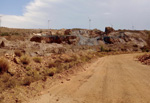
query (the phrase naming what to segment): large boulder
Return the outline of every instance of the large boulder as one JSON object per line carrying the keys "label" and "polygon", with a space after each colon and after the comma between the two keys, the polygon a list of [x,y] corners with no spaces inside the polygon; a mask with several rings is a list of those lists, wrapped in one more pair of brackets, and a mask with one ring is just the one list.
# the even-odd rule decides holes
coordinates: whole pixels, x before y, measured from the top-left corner
{"label": "large boulder", "polygon": [[107,36],[104,37],[104,42],[107,44],[113,44],[115,42],[114,38]]}
{"label": "large boulder", "polygon": [[60,36],[56,35],[58,36],[54,35],[56,36],[52,35],[48,35],[50,36],[34,36],[29,40],[31,41],[38,42],[42,43],[40,42],[51,43],[55,43],[62,44],[60,43],[72,44],[76,43],[77,39],[77,37],[75,36]]}
{"label": "large boulder", "polygon": [[114,31],[115,30],[111,27],[106,27],[105,29],[105,33],[108,34]]}
{"label": "large boulder", "polygon": [[89,33],[89,37],[93,38],[98,37],[104,34],[103,33],[101,30],[95,29],[94,30],[90,30]]}
{"label": "large boulder", "polygon": [[64,32],[64,35],[70,35],[71,34],[71,30],[70,29],[66,29]]}
{"label": "large boulder", "polygon": [[5,47],[5,44],[3,40],[0,44],[0,48],[3,47]]}
{"label": "large boulder", "polygon": [[30,41],[39,42],[41,43],[42,39],[42,37],[40,36],[33,36],[30,40]]}

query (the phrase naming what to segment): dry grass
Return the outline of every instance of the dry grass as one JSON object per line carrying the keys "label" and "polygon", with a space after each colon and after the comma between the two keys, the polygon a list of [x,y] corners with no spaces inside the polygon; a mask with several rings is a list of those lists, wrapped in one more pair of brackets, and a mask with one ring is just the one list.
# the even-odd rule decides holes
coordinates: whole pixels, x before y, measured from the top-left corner
{"label": "dry grass", "polygon": [[21,56],[20,60],[22,64],[27,65],[30,63],[30,58],[28,56],[24,55],[25,56]]}
{"label": "dry grass", "polygon": [[8,71],[9,67],[9,62],[6,60],[2,58],[0,60],[0,74],[4,74],[3,73]]}
{"label": "dry grass", "polygon": [[[60,73],[73,67],[85,62],[87,62],[97,55],[102,56],[98,53],[89,51],[84,51],[80,52],[64,54],[54,54],[54,56],[49,59],[49,62],[47,58],[43,58],[43,62],[41,62],[41,58],[39,57],[31,58],[25,55],[23,55],[19,58],[21,63],[25,65],[26,66],[23,66],[19,63],[14,65],[20,66],[19,65],[24,68],[22,72],[15,73],[14,75],[11,75],[8,73],[7,72],[2,74],[0,78],[0,92],[5,90],[20,86],[28,86],[33,82],[40,80],[41,80],[45,81],[46,79],[45,78],[54,76],[55,74]],[[20,77],[20,73],[22,75],[23,73],[23,78],[18,78]],[[36,64],[34,62],[37,62],[36,66],[32,64]],[[17,52],[16,54],[18,54]],[[33,59],[33,61],[31,60]],[[8,64],[7,62],[6,64]],[[18,74],[19,76],[17,76]]]}
{"label": "dry grass", "polygon": [[0,75],[0,85],[1,83],[0,88],[0,93],[8,89],[10,89],[16,87],[18,84],[19,86],[19,81],[11,76],[11,75],[7,73],[3,73],[5,74]]}
{"label": "dry grass", "polygon": [[1,81],[5,83],[9,81],[10,75],[8,73],[4,73],[1,77]]}
{"label": "dry grass", "polygon": [[21,57],[22,56],[22,52],[18,50],[17,50],[14,52],[16,56]]}
{"label": "dry grass", "polygon": [[23,82],[22,80],[22,85],[26,86],[30,85],[33,81],[33,78],[30,76],[26,76],[28,77],[24,78]]}
{"label": "dry grass", "polygon": [[58,68],[54,67],[51,68],[47,69],[46,70],[46,75],[50,76],[54,76],[54,74],[58,72]]}
{"label": "dry grass", "polygon": [[34,61],[37,63],[41,63],[42,59],[39,57],[34,57],[33,60]]}
{"label": "dry grass", "polygon": [[28,71],[32,69],[32,67],[28,66],[24,69],[26,69]]}
{"label": "dry grass", "polygon": [[55,67],[57,66],[55,62],[54,61],[50,61],[48,64],[49,69],[50,68]]}

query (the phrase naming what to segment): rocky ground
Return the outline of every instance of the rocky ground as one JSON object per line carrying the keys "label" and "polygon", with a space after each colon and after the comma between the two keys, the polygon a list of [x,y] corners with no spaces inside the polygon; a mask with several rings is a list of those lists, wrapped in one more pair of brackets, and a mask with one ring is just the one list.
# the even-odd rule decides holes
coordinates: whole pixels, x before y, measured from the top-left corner
{"label": "rocky ground", "polygon": [[138,60],[144,64],[149,65],[150,65],[150,54],[145,54],[143,55],[138,57]]}

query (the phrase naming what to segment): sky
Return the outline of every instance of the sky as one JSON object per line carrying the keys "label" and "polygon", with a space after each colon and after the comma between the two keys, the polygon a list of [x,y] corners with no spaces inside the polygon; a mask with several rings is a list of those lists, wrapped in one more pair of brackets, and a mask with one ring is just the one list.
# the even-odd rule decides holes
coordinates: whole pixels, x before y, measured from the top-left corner
{"label": "sky", "polygon": [[54,29],[60,29],[64,28],[68,29],[73,28],[79,28],[88,29],[89,27],[89,19],[91,19],[91,24],[90,29],[94,29],[96,28],[102,30],[107,26],[110,26],[116,29],[134,29],[139,30],[150,29],[150,0],[0,0],[0,9],[1,21],[1,26],[5,27],[16,28],[46,29],[48,28],[48,21],[50,21],[49,24],[49,28]]}

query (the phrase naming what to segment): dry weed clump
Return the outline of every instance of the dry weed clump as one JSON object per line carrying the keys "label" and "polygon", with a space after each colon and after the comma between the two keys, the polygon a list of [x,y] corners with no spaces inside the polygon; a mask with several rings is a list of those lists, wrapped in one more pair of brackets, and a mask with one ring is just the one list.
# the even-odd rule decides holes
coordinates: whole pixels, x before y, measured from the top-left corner
{"label": "dry weed clump", "polygon": [[22,52],[18,50],[17,50],[14,52],[16,56],[21,57],[22,56]]}
{"label": "dry weed clump", "polygon": [[31,84],[31,83],[42,79],[43,75],[39,74],[41,73],[39,72],[35,69],[31,69],[31,67],[27,67],[30,69],[26,72],[26,75],[21,84],[25,86],[27,86]]}
{"label": "dry weed clump", "polygon": [[58,66],[57,65],[54,61],[50,61],[48,64],[49,69],[50,68]]}
{"label": "dry weed clump", "polygon": [[1,58],[0,61],[0,74],[4,74],[3,73],[8,71],[9,67],[9,62],[3,58]]}
{"label": "dry weed clump", "polygon": [[63,55],[59,55],[61,56],[59,57],[62,62],[67,63],[72,61],[72,59],[70,55],[68,54],[69,55],[65,54],[61,54]]}
{"label": "dry weed clump", "polygon": [[8,82],[5,84],[5,88],[8,89],[9,88],[13,88],[17,86],[18,84],[19,86],[19,84],[18,80],[14,78],[10,78]]}
{"label": "dry weed clump", "polygon": [[32,67],[28,66],[24,69],[26,69],[28,71],[32,70]]}
{"label": "dry weed clump", "polygon": [[25,86],[29,86],[34,80],[33,77],[29,76],[25,77],[21,84]]}
{"label": "dry weed clump", "polygon": [[5,73],[1,75],[0,76],[0,85],[1,83],[0,88],[0,93],[8,89],[14,88],[15,86],[19,85],[19,83],[17,79],[12,77],[10,74],[6,73]]}
{"label": "dry weed clump", "polygon": [[4,83],[8,82],[10,77],[11,76],[7,73],[4,73],[1,77],[1,81]]}
{"label": "dry weed clump", "polygon": [[54,74],[58,72],[58,68],[54,67],[46,69],[45,74],[49,76],[54,76]]}
{"label": "dry weed clump", "polygon": [[35,69],[31,69],[26,72],[26,76],[22,83],[22,85],[30,85],[30,83],[43,79],[44,75],[45,77],[45,72],[43,75],[42,72],[40,72]]}
{"label": "dry weed clump", "polygon": [[59,59],[61,58],[58,58],[54,60],[50,60],[48,64],[49,69],[50,68],[54,67],[58,67],[60,64],[61,66],[62,60]]}
{"label": "dry weed clump", "polygon": [[37,63],[41,63],[42,59],[39,57],[34,57],[33,60],[34,61]]}
{"label": "dry weed clump", "polygon": [[30,63],[30,58],[28,56],[24,55],[25,56],[21,56],[20,60],[22,64],[27,65]]}

